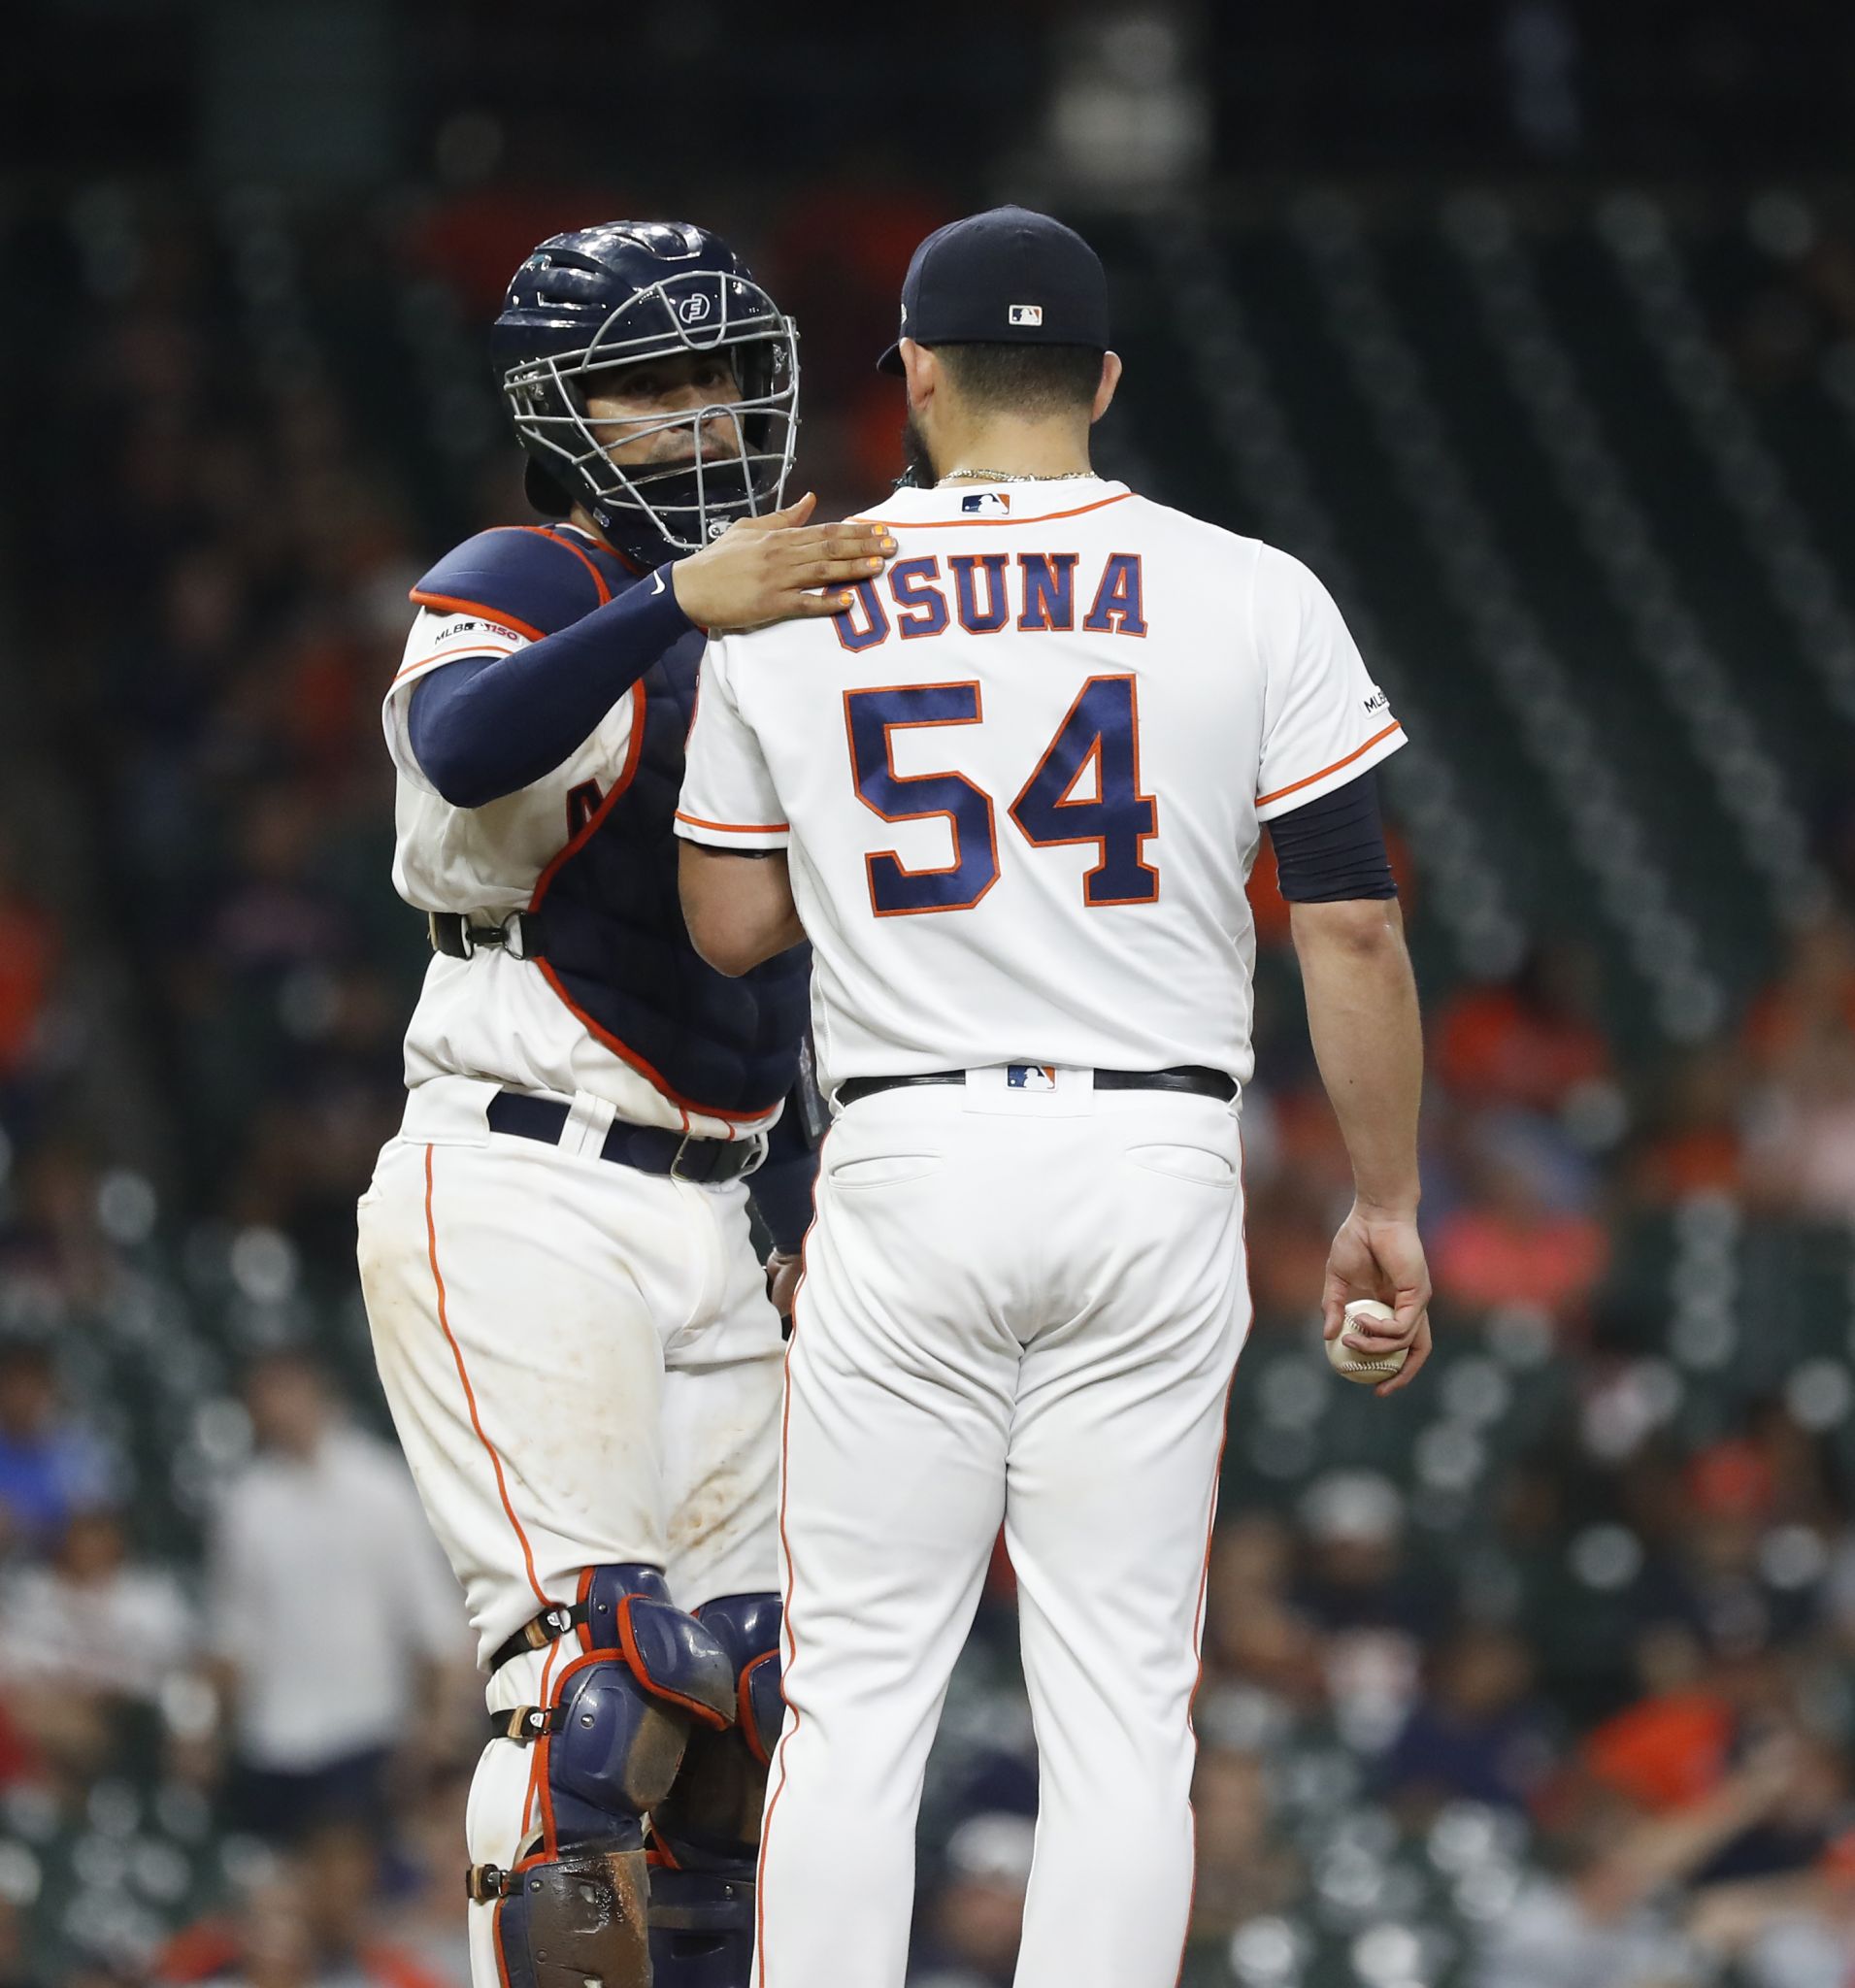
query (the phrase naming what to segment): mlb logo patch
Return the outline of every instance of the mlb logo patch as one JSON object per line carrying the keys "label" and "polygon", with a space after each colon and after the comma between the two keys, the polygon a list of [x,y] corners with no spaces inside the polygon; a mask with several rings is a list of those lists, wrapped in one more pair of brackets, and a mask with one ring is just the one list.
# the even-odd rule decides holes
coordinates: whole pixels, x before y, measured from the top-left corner
{"label": "mlb logo patch", "polygon": [[1056,1067],[1018,1064],[1008,1066],[1008,1088],[1041,1092],[1054,1091],[1056,1087]]}
{"label": "mlb logo patch", "polygon": [[962,498],[961,509],[963,514],[974,515],[1010,514],[1010,500],[1009,494],[985,491],[969,493]]}
{"label": "mlb logo patch", "polygon": [[1014,327],[1022,326],[1041,327],[1043,315],[1042,307],[1030,304],[1015,304],[1009,307],[1009,323]]}

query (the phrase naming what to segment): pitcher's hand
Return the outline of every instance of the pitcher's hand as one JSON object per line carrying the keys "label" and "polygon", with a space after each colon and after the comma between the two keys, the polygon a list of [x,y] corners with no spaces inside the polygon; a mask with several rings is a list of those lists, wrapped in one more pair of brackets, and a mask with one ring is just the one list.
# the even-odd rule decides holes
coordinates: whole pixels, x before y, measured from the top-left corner
{"label": "pitcher's hand", "polygon": [[[1344,1331],[1347,1344],[1371,1358],[1405,1346],[1408,1353],[1401,1372],[1373,1390],[1384,1398],[1408,1385],[1429,1358],[1433,1343],[1427,1311],[1432,1286],[1414,1215],[1378,1209],[1356,1201],[1330,1250],[1322,1298],[1323,1337],[1331,1342]],[[1358,1299],[1374,1299],[1393,1309],[1391,1321],[1344,1320],[1344,1306]]]}

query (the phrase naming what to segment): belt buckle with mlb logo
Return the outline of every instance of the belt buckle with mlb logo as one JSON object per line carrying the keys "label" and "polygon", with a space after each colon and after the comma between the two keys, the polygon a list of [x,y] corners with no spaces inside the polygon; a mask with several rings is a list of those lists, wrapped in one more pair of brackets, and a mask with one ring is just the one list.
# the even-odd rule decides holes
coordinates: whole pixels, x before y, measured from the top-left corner
{"label": "belt buckle with mlb logo", "polygon": [[1055,1066],[1021,1064],[1007,1065],[1007,1084],[1010,1089],[1037,1092],[1053,1092],[1057,1087],[1057,1074]]}

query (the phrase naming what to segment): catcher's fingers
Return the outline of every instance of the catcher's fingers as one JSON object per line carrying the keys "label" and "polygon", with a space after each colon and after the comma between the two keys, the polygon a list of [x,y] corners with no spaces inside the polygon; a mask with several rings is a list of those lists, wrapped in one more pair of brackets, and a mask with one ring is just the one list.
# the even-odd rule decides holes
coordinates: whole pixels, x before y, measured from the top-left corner
{"label": "catcher's fingers", "polygon": [[821,592],[799,591],[781,605],[782,615],[797,618],[815,618],[835,615],[852,607],[854,595],[834,589]]}
{"label": "catcher's fingers", "polygon": [[819,559],[856,559],[878,554],[892,554],[898,549],[896,541],[883,529],[847,524],[833,524],[784,532],[773,547],[792,565]]}
{"label": "catcher's fingers", "polygon": [[817,500],[814,492],[807,491],[789,505],[761,516],[736,519],[729,530],[756,534],[804,526],[815,509]]}
{"label": "catcher's fingers", "polygon": [[781,578],[781,585],[794,591],[818,586],[831,586],[840,588],[876,578],[887,562],[881,555],[844,559],[811,560]]}

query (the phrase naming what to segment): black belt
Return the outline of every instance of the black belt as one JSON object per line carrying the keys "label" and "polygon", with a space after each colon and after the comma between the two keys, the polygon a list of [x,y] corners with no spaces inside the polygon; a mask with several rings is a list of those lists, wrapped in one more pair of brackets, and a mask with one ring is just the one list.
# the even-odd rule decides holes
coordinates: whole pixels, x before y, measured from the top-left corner
{"label": "black belt", "polygon": [[542,959],[547,953],[543,911],[512,913],[497,923],[474,924],[465,914],[433,911],[427,914],[428,937],[433,950],[455,959],[469,959],[479,950],[501,949],[519,960]]}
{"label": "black belt", "polygon": [[[1095,1090],[1150,1090],[1209,1096],[1227,1102],[1235,1098],[1238,1086],[1226,1074],[1202,1066],[1190,1066],[1144,1072],[1095,1069],[1091,1075]],[[869,1077],[849,1078],[836,1089],[835,1099],[841,1109],[871,1095],[904,1086],[964,1084],[968,1074],[961,1069],[894,1077]]]}
{"label": "black belt", "polygon": [[[601,1159],[697,1184],[719,1184],[748,1174],[760,1165],[767,1151],[764,1135],[732,1142],[613,1121],[600,1149]],[[542,1098],[501,1089],[489,1101],[485,1114],[490,1130],[558,1145],[571,1108],[563,1100]]]}

